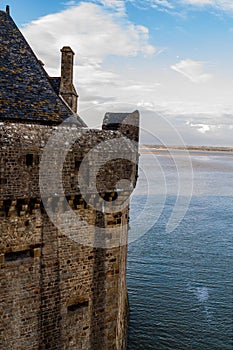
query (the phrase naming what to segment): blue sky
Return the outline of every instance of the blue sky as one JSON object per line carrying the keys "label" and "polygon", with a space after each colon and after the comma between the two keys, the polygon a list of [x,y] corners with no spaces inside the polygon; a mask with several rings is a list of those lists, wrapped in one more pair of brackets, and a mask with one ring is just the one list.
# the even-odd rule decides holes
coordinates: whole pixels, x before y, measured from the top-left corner
{"label": "blue sky", "polygon": [[232,134],[233,126],[233,0],[128,0],[58,1],[47,1],[10,0],[1,2],[2,9],[8,3],[11,8],[11,14],[39,58],[43,60],[50,75],[59,75],[60,55],[59,49],[65,45],[70,45],[76,53],[75,70],[75,83],[80,96],[79,114],[91,126],[98,126],[106,111],[125,111],[137,109],[141,112],[142,128],[146,130],[142,135],[142,142],[154,142],[153,136],[168,144],[178,143],[175,134],[179,134],[186,144],[217,145],[233,145]]}

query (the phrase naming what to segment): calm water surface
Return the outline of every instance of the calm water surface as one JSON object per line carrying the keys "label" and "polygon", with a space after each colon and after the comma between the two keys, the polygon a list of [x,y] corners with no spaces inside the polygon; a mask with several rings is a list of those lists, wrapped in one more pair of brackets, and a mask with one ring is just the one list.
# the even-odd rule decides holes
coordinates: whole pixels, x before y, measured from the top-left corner
{"label": "calm water surface", "polygon": [[[150,216],[155,217],[158,210],[162,212],[147,233],[129,245],[127,281],[128,285],[130,305],[130,314],[128,350],[233,350],[233,208],[233,154],[200,154],[196,152],[190,157],[193,170],[193,181],[192,197],[185,216],[173,232],[167,234],[166,225],[177,200],[177,185],[181,176],[184,185],[181,185],[180,194],[186,206],[190,195],[190,164],[184,156],[178,155],[171,159],[166,155],[156,155],[158,163],[154,162],[153,155],[141,155],[141,175],[137,190],[132,199],[131,210],[131,222],[134,222],[145,205],[148,188],[146,179],[154,176],[154,184],[149,188],[150,203]],[[166,185],[166,196],[164,197],[164,181]],[[140,223],[143,227],[143,215]],[[160,200],[163,205],[161,210]],[[145,216],[145,226],[147,220]]]}

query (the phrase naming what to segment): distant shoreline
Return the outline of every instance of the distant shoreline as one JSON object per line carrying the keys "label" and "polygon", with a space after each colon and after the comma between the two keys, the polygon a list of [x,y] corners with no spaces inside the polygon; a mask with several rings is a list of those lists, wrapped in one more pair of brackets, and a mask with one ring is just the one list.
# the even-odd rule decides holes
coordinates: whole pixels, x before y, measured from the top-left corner
{"label": "distant shoreline", "polygon": [[226,152],[233,153],[233,148],[229,147],[222,147],[202,146],[185,146],[187,147],[181,146],[168,146],[154,145],[150,145],[142,144],[144,145],[140,145],[139,150],[147,150],[170,151],[174,150],[183,151],[189,151],[208,152]]}

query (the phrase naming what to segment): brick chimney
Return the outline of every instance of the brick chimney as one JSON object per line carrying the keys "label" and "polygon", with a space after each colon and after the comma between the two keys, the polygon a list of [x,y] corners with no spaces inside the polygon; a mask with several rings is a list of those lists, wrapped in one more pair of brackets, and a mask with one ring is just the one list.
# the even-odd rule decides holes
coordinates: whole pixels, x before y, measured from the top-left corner
{"label": "brick chimney", "polygon": [[76,114],[77,110],[78,95],[73,84],[73,69],[74,53],[73,51],[70,47],[66,46],[61,49],[62,56],[61,61],[61,77],[60,90],[60,94],[70,107]]}

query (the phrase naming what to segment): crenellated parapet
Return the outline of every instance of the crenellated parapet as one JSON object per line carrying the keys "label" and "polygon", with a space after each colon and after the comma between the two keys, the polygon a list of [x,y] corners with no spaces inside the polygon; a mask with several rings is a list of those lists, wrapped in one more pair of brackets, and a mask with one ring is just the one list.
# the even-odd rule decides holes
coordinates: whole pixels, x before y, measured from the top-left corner
{"label": "crenellated parapet", "polygon": [[[7,199],[24,198],[29,196],[33,198],[40,196],[39,179],[39,173],[40,163],[43,152],[51,152],[46,159],[48,166],[54,161],[53,167],[56,167],[56,160],[66,143],[73,137],[74,143],[69,146],[62,169],[63,176],[61,185],[66,195],[73,195],[80,191],[79,180],[79,169],[82,163],[82,175],[85,177],[82,190],[89,193],[96,192],[96,187],[101,196],[106,192],[110,193],[117,190],[116,185],[123,178],[129,180],[130,184],[128,190],[132,191],[135,185],[135,180],[137,176],[136,166],[138,161],[137,144],[132,142],[126,138],[122,139],[122,135],[119,131],[78,129],[74,127],[64,126],[51,126],[33,124],[3,123],[0,126],[0,139],[2,147],[0,151],[1,157],[0,181],[1,185],[0,192],[0,199]],[[57,191],[55,179],[53,189],[53,179],[51,179],[51,186],[49,190],[51,195]],[[50,149],[43,149],[50,138],[51,144]],[[61,148],[59,152],[55,154],[54,148]],[[52,136],[57,133],[59,140],[58,140]],[[43,175],[49,178],[50,174],[46,173]]]}

